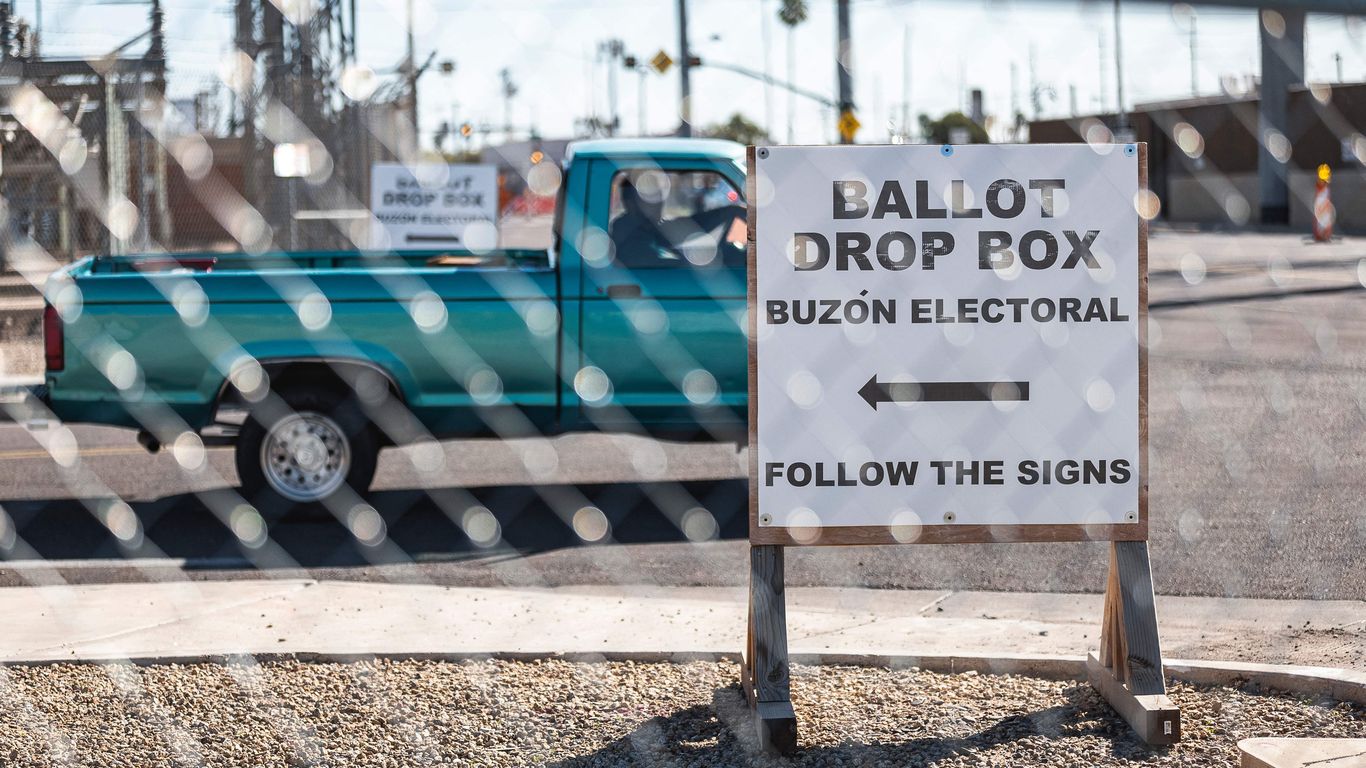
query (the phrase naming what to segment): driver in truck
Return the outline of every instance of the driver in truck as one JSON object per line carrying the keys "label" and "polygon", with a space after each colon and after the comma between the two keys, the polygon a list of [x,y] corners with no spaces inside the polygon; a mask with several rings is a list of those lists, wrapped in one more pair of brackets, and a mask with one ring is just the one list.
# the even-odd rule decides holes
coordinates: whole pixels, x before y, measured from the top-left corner
{"label": "driver in truck", "polygon": [[651,265],[661,259],[678,259],[682,256],[662,230],[663,199],[649,200],[640,191],[632,179],[623,179],[620,188],[620,196],[624,211],[609,224],[609,236],[614,248],[617,262],[623,266],[629,268]]}

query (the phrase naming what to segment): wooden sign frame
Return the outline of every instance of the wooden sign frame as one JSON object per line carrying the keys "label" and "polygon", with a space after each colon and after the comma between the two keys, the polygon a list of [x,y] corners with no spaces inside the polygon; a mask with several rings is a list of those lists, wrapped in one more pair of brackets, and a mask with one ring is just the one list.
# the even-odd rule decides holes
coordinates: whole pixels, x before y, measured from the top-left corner
{"label": "wooden sign frame", "polygon": [[[759,219],[756,204],[756,146],[747,149],[746,195],[748,214],[747,259],[748,353],[749,535],[750,544],[793,546],[1040,542],[1121,541],[1146,541],[1148,537],[1148,375],[1147,346],[1148,288],[1148,222],[1138,215],[1138,284],[1139,468],[1139,492],[1137,520],[1133,523],[984,525],[923,524],[912,541],[899,538],[887,526],[833,526],[814,529],[810,537],[795,537],[789,528],[759,526],[758,407],[758,311],[757,234]],[[1148,189],[1147,143],[1137,143],[1138,188],[1141,193]]]}
{"label": "wooden sign frame", "polygon": [[[1048,541],[1110,541],[1111,561],[1106,583],[1099,653],[1089,654],[1086,664],[1088,680],[1148,745],[1172,745],[1181,738],[1180,711],[1166,695],[1148,547],[1148,406],[1147,325],[1148,295],[1147,252],[1148,221],[1139,215],[1138,244],[1139,268],[1139,519],[1133,524],[1079,525],[925,525],[913,543],[982,543]],[[758,525],[758,435],[757,274],[756,147],[750,146],[747,153],[749,353],[750,585],[747,638],[741,670],[742,684],[755,721],[760,745],[767,751],[795,754],[798,742],[796,718],[791,699],[785,611],[784,546],[912,543],[895,538],[887,527],[821,527],[815,540],[797,540],[787,528],[763,528]],[[1139,191],[1147,192],[1147,145],[1137,144]]]}

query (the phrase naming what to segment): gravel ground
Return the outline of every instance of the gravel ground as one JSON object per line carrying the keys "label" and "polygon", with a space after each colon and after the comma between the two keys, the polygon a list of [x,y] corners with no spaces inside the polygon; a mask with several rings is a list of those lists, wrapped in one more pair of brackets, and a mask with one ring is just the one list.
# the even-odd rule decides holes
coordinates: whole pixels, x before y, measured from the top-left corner
{"label": "gravel ground", "polygon": [[1087,685],[1019,677],[842,667],[796,667],[793,671],[802,753],[792,762],[752,755],[752,731],[733,664],[704,662],[681,664],[374,661],[348,664],[274,663],[188,666],[62,665],[0,669],[0,765],[408,766],[433,765],[489,766],[744,765],[971,766],[1237,765],[1236,741],[1251,736],[1366,736],[1366,707],[1306,701],[1247,690],[1177,686],[1171,696],[1183,709],[1186,740],[1168,751],[1144,748]]}

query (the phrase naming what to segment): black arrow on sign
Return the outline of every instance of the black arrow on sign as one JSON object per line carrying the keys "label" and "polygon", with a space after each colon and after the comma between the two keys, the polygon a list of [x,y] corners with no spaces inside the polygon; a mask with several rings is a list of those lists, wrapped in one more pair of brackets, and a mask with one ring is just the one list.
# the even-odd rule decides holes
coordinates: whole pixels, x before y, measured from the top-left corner
{"label": "black arrow on sign", "polygon": [[969,381],[927,382],[878,382],[876,373],[857,392],[875,411],[882,402],[970,402],[993,401],[1029,401],[1029,383],[1024,381],[975,382]]}

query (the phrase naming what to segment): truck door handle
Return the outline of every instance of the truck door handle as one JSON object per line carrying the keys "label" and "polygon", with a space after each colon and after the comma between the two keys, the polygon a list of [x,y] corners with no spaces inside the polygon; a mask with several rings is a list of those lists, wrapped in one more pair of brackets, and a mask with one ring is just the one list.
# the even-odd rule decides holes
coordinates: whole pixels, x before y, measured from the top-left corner
{"label": "truck door handle", "polygon": [[615,284],[607,286],[606,293],[609,298],[639,298],[642,294],[642,290],[640,286],[636,284]]}

